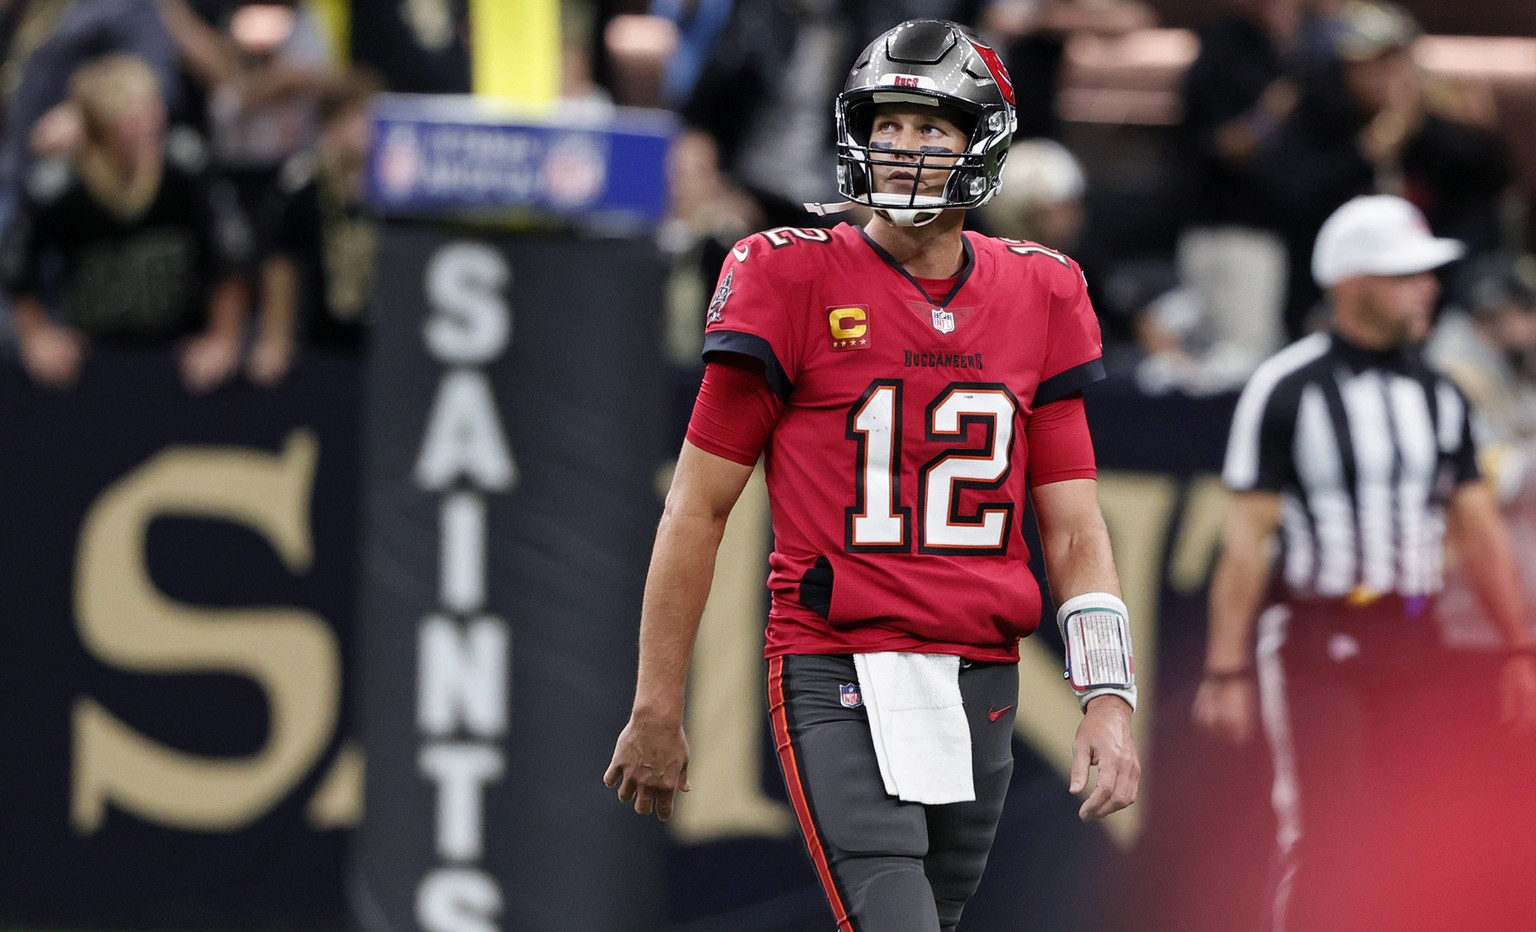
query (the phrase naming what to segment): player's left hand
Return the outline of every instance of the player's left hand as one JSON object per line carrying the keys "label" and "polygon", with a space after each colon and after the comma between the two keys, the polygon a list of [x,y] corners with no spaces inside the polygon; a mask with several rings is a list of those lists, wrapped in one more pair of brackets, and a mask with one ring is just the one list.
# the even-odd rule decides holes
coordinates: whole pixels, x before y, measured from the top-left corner
{"label": "player's left hand", "polygon": [[1101,696],[1090,700],[1073,742],[1073,761],[1069,786],[1072,793],[1081,794],[1087,788],[1089,767],[1097,767],[1097,778],[1093,789],[1080,808],[1079,815],[1083,821],[1097,820],[1133,804],[1137,796],[1141,771],[1131,729],[1131,707],[1117,696]]}
{"label": "player's left hand", "polygon": [[1521,732],[1536,730],[1536,658],[1528,654],[1512,655],[1504,664],[1500,674],[1501,719],[1504,723]]}

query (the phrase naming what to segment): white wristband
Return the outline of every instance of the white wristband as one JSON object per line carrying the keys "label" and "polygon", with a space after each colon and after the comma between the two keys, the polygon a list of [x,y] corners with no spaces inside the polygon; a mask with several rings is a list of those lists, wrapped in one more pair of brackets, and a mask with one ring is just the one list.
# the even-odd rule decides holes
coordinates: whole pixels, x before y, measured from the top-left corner
{"label": "white wristband", "polygon": [[1127,609],[1123,601],[1110,593],[1092,592],[1070,598],[1057,609],[1057,621],[1066,651],[1066,668],[1064,675],[1085,710],[1089,700],[1102,695],[1117,695],[1135,709],[1137,695],[1134,658]]}

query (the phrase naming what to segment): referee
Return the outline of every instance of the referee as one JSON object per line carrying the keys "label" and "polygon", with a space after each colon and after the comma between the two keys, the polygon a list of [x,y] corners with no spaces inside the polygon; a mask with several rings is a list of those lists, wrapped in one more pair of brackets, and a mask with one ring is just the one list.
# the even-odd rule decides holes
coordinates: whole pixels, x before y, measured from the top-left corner
{"label": "referee", "polygon": [[[1419,349],[1429,330],[1439,287],[1432,270],[1462,256],[1462,243],[1433,237],[1418,209],[1396,196],[1356,197],[1336,211],[1320,229],[1313,252],[1313,276],[1330,297],[1332,330],[1304,338],[1268,359],[1252,376],[1236,407],[1222,478],[1233,494],[1209,601],[1210,623],[1205,672],[1193,709],[1199,726],[1238,743],[1250,737],[1258,710],[1272,751],[1279,858],[1271,927],[1278,932],[1435,928],[1436,909],[1456,909],[1456,894],[1424,867],[1436,862],[1436,765],[1437,723],[1445,720],[1447,696],[1435,686],[1443,668],[1432,608],[1443,583],[1443,546],[1452,534],[1486,608],[1510,651],[1499,675],[1503,719],[1517,729],[1536,727],[1536,656],[1521,621],[1524,608],[1505,528],[1475,462],[1469,406],[1453,384],[1424,361]],[[1271,573],[1271,542],[1278,531],[1278,564]]]}

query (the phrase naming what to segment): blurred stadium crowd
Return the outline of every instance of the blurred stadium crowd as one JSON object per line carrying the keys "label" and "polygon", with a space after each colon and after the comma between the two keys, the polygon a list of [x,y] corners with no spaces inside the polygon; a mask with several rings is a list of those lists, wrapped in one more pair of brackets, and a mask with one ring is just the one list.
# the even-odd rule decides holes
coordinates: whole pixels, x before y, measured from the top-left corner
{"label": "blurred stadium crowd", "polygon": [[383,80],[369,69],[344,67],[320,15],[307,3],[252,3],[197,0],[13,0],[0,6],[0,45],[3,50],[3,147],[0,151],[0,277],[9,306],[6,328],[30,377],[41,386],[64,390],[74,383],[92,344],[175,349],[187,389],[206,393],[243,371],[254,384],[269,385],[285,377],[299,345],[359,348],[376,236],[363,206],[363,171],[368,141],[367,107]]}
{"label": "blurred stadium crowd", "polygon": [[[1430,37],[1402,6],[1357,0],[1226,0],[1179,29],[1160,27],[1160,6],[1127,0],[978,0],[919,5],[857,2],[691,3],[673,1],[607,21],[604,40],[606,87],[582,79],[579,63],[566,78],[570,97],[676,108],[687,127],[675,151],[672,216],[662,244],[707,282],[678,286],[679,333],[691,333],[727,246],[759,226],[816,224],[799,203],[825,195],[833,170],[829,108],[855,44],[906,15],[933,15],[973,23],[1001,50],[1019,90],[1020,123],[1002,191],[977,219],[985,232],[1036,240],[1077,257],[1087,273],[1113,362],[1149,391],[1221,392],[1240,386],[1258,360],[1321,324],[1319,291],[1308,273],[1312,240],[1324,217],[1353,195],[1401,193],[1423,209],[1436,233],[1468,242],[1471,258],[1446,275],[1448,306],[1482,323],[1471,329],[1503,342],[1513,337],[1491,322],[1505,306],[1528,306],[1530,212],[1530,142],[1515,138],[1518,114],[1500,108],[1536,90],[1536,52],[1528,40]],[[1499,71],[1501,54],[1524,67]]]}
{"label": "blurred stadium crowd", "polygon": [[[1313,234],[1329,211],[1359,192],[1403,193],[1424,210],[1436,234],[1466,240],[1472,256],[1447,275],[1445,356],[1479,352],[1507,363],[1502,380],[1531,381],[1531,195],[1536,139],[1515,138],[1520,108],[1536,91],[1535,39],[1428,36],[1407,9],[1369,0],[1226,0],[1203,11],[1133,0],[948,0],[926,3],[861,0],[567,0],[563,5],[563,105],[572,113],[601,114],[615,105],[672,108],[683,121],[669,178],[673,208],[659,239],[672,261],[670,349],[679,365],[695,366],[700,314],[726,248],[754,228],[821,223],[798,205],[828,192],[834,167],[829,105],[851,56],[870,34],[916,14],[973,23],[1001,50],[1019,88],[1020,126],[1001,196],[977,218],[983,231],[1034,239],[1074,255],[1086,269],[1114,365],[1149,391],[1231,391],[1267,354],[1318,325],[1319,292],[1307,272]],[[4,50],[0,167],[0,281],[9,306],[1,328],[38,384],[70,385],[91,342],[176,346],[188,388],[204,392],[242,371],[257,385],[279,381],[305,346],[360,347],[377,233],[363,202],[369,99],[380,90],[447,90],[458,64],[350,54],[329,3],[222,0],[8,0],[0,4],[0,49]],[[470,29],[467,5],[441,1],[405,5],[419,43]],[[1453,29],[1456,10],[1427,3]],[[370,3],[346,9],[361,24]],[[1164,7],[1186,28],[1167,28]]]}

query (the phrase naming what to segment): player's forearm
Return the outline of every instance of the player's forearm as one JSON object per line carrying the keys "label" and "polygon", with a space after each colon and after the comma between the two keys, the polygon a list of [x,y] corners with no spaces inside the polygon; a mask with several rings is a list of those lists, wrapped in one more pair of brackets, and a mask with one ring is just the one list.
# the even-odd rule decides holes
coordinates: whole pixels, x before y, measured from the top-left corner
{"label": "player's forearm", "polygon": [[[1058,607],[1058,624],[1063,624],[1060,608],[1077,596],[1087,596],[1098,604],[1104,604],[1103,597],[1089,594],[1104,592],[1119,598],[1121,591],[1113,560],[1108,532],[1095,500],[1093,506],[1082,511],[1063,529],[1053,524],[1050,532],[1042,532],[1042,547],[1051,594]],[[1104,694],[1090,699],[1084,707],[1085,714],[1091,711],[1096,715],[1108,713],[1128,718],[1133,709],[1134,690],[1127,693]],[[1126,631],[1127,671],[1134,670],[1134,663],[1130,659],[1130,639]]]}
{"label": "player's forearm", "polygon": [[1105,592],[1118,596],[1122,594],[1113,559],[1109,535],[1100,513],[1095,509],[1081,516],[1068,527],[1042,532],[1042,549],[1048,583],[1053,597],[1058,604],[1078,595],[1090,592]]}
{"label": "player's forearm", "polygon": [[668,511],[660,523],[643,597],[639,652],[639,669],[633,713],[636,718],[681,722],[694,642],[711,584],[716,556],[725,524],[724,516]]}

